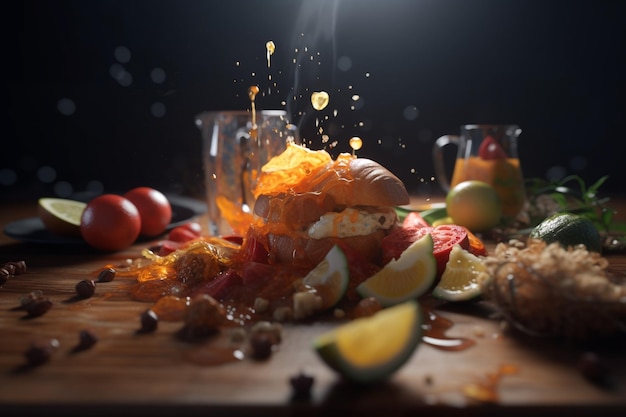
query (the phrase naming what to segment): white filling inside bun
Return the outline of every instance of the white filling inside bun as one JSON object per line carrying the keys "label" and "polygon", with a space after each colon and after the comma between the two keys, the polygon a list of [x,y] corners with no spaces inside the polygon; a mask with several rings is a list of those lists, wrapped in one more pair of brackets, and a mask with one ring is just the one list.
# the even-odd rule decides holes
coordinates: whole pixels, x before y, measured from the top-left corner
{"label": "white filling inside bun", "polygon": [[320,219],[311,225],[308,230],[308,237],[315,239],[320,239],[328,237],[336,237],[343,238],[353,236],[361,236],[368,235],[380,229],[389,229],[397,222],[397,216],[394,208],[379,208],[375,211],[371,212],[364,210],[353,208],[347,208],[340,212],[327,213],[321,216]]}

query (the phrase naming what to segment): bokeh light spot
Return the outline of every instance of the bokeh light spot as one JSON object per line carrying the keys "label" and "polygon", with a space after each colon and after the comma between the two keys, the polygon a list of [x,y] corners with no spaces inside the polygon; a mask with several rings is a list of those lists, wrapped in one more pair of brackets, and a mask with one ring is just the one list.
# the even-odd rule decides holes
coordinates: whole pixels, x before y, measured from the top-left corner
{"label": "bokeh light spot", "polygon": [[126,87],[130,86],[132,83],[132,76],[122,65],[115,63],[110,66],[109,71],[111,77],[115,79],[121,86]]}
{"label": "bokeh light spot", "polygon": [[92,180],[87,183],[86,188],[87,191],[96,194],[94,195],[99,195],[103,193],[104,191],[104,186],[102,182],[96,180]]}
{"label": "bokeh light spot", "polygon": [[546,175],[547,180],[552,181],[556,181],[560,180],[565,177],[566,173],[566,169],[564,167],[560,166],[554,166],[552,167],[551,167],[547,170]]}
{"label": "bokeh light spot", "polygon": [[342,56],[338,58],[337,62],[337,66],[339,70],[344,72],[349,71],[352,67],[352,60],[350,57],[346,56]]}
{"label": "bokeh light spot", "polygon": [[53,167],[49,166],[41,166],[37,171],[37,178],[41,181],[45,183],[50,183],[54,182],[57,176],[57,172],[56,171]]}
{"label": "bokeh light spot", "polygon": [[156,67],[157,68],[153,68],[150,74],[150,77],[153,82],[157,84],[161,84],[165,81],[166,77],[166,73],[165,72],[162,68]]}
{"label": "bokeh light spot", "polygon": [[163,117],[166,113],[166,109],[165,105],[161,102],[156,102],[151,105],[150,111],[153,116],[159,118]]}
{"label": "bokeh light spot", "polygon": [[73,187],[69,182],[65,181],[60,181],[56,183],[55,183],[53,188],[54,190],[54,194],[59,197],[63,198],[67,198],[70,197],[73,192]]}
{"label": "bokeh light spot", "polygon": [[73,100],[72,100],[68,98],[61,98],[57,103],[57,108],[58,110],[62,115],[69,116],[74,114],[76,110],[76,106]]}
{"label": "bokeh light spot", "polygon": [[16,172],[12,169],[4,168],[5,169],[0,169],[0,184],[5,186],[9,186],[14,185],[17,181],[17,176]]}
{"label": "bokeh light spot", "polygon": [[114,49],[114,55],[116,60],[121,63],[128,63],[131,58],[131,54],[130,49],[124,46],[119,46]]}
{"label": "bokeh light spot", "polygon": [[419,111],[417,107],[413,105],[408,105],[410,106],[405,107],[403,111],[403,117],[407,120],[416,120],[419,114]]}

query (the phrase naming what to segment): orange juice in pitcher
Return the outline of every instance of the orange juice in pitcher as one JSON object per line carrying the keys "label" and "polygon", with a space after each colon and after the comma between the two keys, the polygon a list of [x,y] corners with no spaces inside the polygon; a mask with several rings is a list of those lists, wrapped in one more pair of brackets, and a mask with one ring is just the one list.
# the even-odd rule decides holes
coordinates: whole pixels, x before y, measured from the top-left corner
{"label": "orange juice in pitcher", "polygon": [[[526,197],[524,182],[520,161],[517,154],[517,142],[521,129],[515,125],[463,125],[461,129],[461,136],[448,135],[438,138],[433,148],[434,165],[438,181],[446,192],[459,183],[468,180],[479,180],[492,185],[500,197],[504,217],[514,217],[520,212],[524,205]],[[448,182],[441,149],[448,144],[453,144],[459,147],[452,174],[452,180]]]}

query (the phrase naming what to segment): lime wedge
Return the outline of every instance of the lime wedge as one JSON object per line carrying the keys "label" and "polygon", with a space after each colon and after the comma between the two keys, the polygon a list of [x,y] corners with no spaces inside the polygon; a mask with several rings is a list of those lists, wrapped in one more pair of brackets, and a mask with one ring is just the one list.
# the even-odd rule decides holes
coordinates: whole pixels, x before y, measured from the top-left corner
{"label": "lime wedge", "polygon": [[324,310],[330,308],[337,304],[343,297],[347,289],[349,280],[349,273],[347,260],[345,255],[339,247],[335,244],[320,263],[303,278],[302,283],[307,286],[315,289],[317,294],[322,298],[320,309]]}
{"label": "lime wedge", "polygon": [[68,236],[80,236],[80,229],[81,217],[86,205],[84,202],[66,199],[56,198],[40,198],[38,201],[38,213],[47,230],[56,234]]}
{"label": "lime wedge", "polygon": [[314,350],[327,365],[349,381],[364,384],[372,383],[387,378],[402,366],[411,356],[421,341],[422,333],[422,316],[419,304],[414,299],[382,310],[371,316],[355,319],[317,337],[313,343]]}
{"label": "lime wedge", "polygon": [[437,298],[449,301],[465,301],[474,299],[482,295],[482,285],[489,279],[486,266],[479,257],[462,248],[460,245],[455,245],[452,249],[445,269],[438,284],[433,290],[432,295]]}
{"label": "lime wedge", "polygon": [[356,290],[363,297],[374,297],[384,306],[389,306],[416,298],[425,293],[433,285],[437,271],[437,263],[433,253],[434,244],[432,236],[428,233],[411,244],[397,259],[393,259],[385,265],[382,269],[359,285]]}

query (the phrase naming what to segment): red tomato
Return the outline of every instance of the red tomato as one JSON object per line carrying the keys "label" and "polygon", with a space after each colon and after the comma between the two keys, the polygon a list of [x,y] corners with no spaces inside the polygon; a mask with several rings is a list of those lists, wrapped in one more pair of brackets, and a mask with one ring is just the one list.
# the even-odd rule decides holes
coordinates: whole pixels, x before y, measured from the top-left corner
{"label": "red tomato", "polygon": [[469,247],[468,251],[473,254],[477,256],[485,256],[489,254],[484,243],[480,238],[466,228],[468,235],[469,243]]}
{"label": "red tomato", "polygon": [[199,237],[202,233],[202,227],[200,223],[194,221],[188,222],[181,225],[179,226],[185,228],[194,233]]}
{"label": "red tomato", "polygon": [[141,228],[141,218],[139,212],[134,204],[122,196],[111,194],[104,194],[89,201],[82,214],[80,227],[81,235],[88,244],[100,250],[107,251],[115,251],[124,249],[132,245],[139,235]]}
{"label": "red tomato", "polygon": [[181,243],[189,241],[198,238],[200,235],[193,232],[183,225],[176,227],[169,231],[167,238],[168,240],[176,242],[181,242]]}
{"label": "red tomato", "polygon": [[462,226],[451,224],[437,226],[432,230],[431,234],[433,238],[434,246],[433,252],[437,262],[437,272],[439,277],[442,275],[448,262],[450,253],[454,245],[458,244],[464,249],[468,250],[470,245],[468,234],[466,229]]}
{"label": "red tomato", "polygon": [[506,159],[507,155],[501,145],[491,136],[486,136],[482,142],[478,152],[479,157],[485,160]]}
{"label": "red tomato", "polygon": [[170,223],[172,218],[172,208],[170,202],[164,194],[154,188],[146,187],[137,187],[122,195],[129,200],[136,206],[141,218],[141,228],[140,235],[147,237],[153,237],[162,234]]}
{"label": "red tomato", "polygon": [[421,215],[419,212],[410,212],[405,218],[403,221],[402,226],[403,227],[417,226],[422,227],[429,227],[430,225]]}
{"label": "red tomato", "polygon": [[398,228],[394,230],[388,235],[384,237],[381,243],[383,265],[393,259],[397,259],[411,244],[429,232],[433,239],[433,253],[437,262],[438,277],[442,274],[449,257],[450,252],[455,244],[460,244],[462,248],[469,249],[469,239],[465,228],[457,225],[441,225],[436,227],[413,226]]}
{"label": "red tomato", "polygon": [[390,260],[399,258],[406,248],[421,237],[430,232],[433,228],[429,226],[428,227],[416,226],[409,226],[405,227],[399,227],[395,228],[381,240],[382,264],[383,265],[387,264]]}

